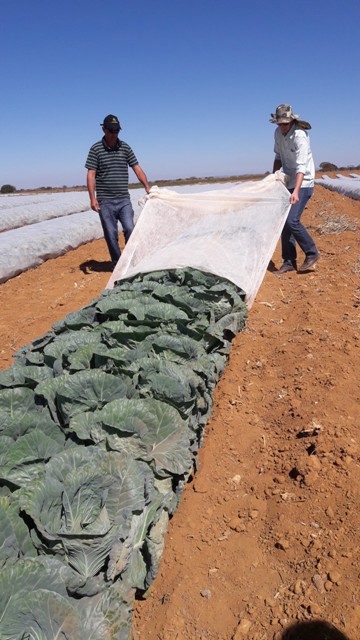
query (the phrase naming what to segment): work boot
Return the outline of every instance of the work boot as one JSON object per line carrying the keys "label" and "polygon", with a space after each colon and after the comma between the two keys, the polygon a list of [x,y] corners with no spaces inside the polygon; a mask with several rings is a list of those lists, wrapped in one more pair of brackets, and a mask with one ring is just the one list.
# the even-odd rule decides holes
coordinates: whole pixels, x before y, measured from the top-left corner
{"label": "work boot", "polygon": [[306,257],[304,262],[303,263],[299,268],[298,272],[305,272],[311,269],[316,263],[319,259],[319,254],[315,255],[317,256],[312,256]]}
{"label": "work boot", "polygon": [[277,275],[281,275],[288,272],[294,271],[296,270],[296,266],[293,264],[289,262],[284,262],[283,264],[276,272]]}

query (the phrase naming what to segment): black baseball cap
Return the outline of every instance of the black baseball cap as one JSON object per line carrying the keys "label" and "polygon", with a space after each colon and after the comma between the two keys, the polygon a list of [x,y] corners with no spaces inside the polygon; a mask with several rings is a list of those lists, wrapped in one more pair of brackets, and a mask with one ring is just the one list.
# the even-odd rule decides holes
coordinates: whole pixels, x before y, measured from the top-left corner
{"label": "black baseball cap", "polygon": [[120,130],[121,128],[120,123],[118,119],[115,115],[110,114],[105,117],[103,123],[102,122],[100,126],[102,126],[110,131],[115,132]]}

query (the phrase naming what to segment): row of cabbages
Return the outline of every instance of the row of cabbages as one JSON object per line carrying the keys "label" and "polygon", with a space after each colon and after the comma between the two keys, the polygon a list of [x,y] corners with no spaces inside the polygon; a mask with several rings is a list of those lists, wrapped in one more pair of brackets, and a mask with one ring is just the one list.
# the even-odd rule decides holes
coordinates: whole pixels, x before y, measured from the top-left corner
{"label": "row of cabbages", "polygon": [[174,512],[191,469],[196,467],[197,452],[212,405],[212,392],[226,364],[232,338],[243,329],[247,317],[243,291],[225,279],[189,268],[137,276],[120,282],[88,306],[55,325],[52,330],[17,353],[15,363],[0,375],[0,638],[13,638],[73,640],[128,640],[131,633],[132,610],[136,593],[145,591],[156,575],[169,516]]}

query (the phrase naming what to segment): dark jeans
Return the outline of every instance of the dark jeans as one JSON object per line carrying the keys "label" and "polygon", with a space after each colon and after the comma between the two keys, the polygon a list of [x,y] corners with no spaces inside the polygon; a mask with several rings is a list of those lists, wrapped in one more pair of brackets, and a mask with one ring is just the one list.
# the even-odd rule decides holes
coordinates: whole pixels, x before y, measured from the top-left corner
{"label": "dark jeans", "polygon": [[118,241],[118,222],[121,223],[125,238],[125,243],[127,242],[134,228],[134,213],[130,198],[130,196],[113,200],[105,200],[101,201],[99,215],[108,249],[113,263],[117,263],[120,257],[121,253]]}
{"label": "dark jeans", "polygon": [[296,241],[300,247],[307,257],[314,257],[318,255],[318,251],[312,238],[300,221],[301,216],[309,199],[313,194],[314,189],[311,187],[300,188],[299,197],[299,202],[291,206],[290,210],[281,235],[282,247],[282,257],[285,262],[296,266],[296,260],[297,256],[296,247]]}

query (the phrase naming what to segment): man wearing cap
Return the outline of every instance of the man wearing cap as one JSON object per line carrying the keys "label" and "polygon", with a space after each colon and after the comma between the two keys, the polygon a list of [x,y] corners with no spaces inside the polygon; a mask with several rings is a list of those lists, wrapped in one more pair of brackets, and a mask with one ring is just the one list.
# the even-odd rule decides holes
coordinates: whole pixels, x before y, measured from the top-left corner
{"label": "man wearing cap", "polygon": [[283,264],[276,273],[280,275],[297,269],[297,262],[296,241],[306,256],[302,265],[298,268],[298,272],[305,272],[311,269],[319,259],[319,253],[311,236],[300,221],[301,216],[309,199],[313,195],[314,187],[315,169],[307,130],[312,128],[308,122],[300,120],[300,116],[293,113],[291,105],[283,104],[277,107],[275,114],[271,114],[270,122],[278,125],[275,131],[275,142],[274,146],[275,156],[273,173],[281,168],[288,177],[287,187],[291,194],[290,199],[291,207],[283,229],[281,239]]}
{"label": "man wearing cap", "polygon": [[128,189],[128,166],[132,168],[138,179],[143,185],[147,193],[150,189],[146,175],[140,166],[134,153],[128,144],[117,137],[121,128],[118,118],[110,113],[101,124],[104,134],[103,138],[91,146],[85,165],[87,169],[87,186],[90,198],[91,208],[99,214],[101,222],[113,267],[118,263],[121,253],[118,241],[118,220],[122,226],[126,244],[134,228],[134,213]]}

